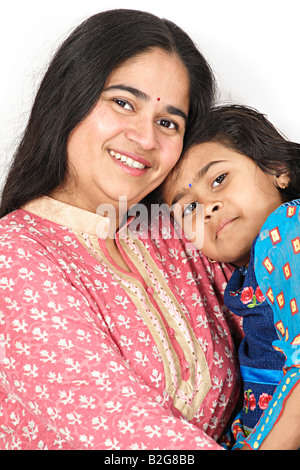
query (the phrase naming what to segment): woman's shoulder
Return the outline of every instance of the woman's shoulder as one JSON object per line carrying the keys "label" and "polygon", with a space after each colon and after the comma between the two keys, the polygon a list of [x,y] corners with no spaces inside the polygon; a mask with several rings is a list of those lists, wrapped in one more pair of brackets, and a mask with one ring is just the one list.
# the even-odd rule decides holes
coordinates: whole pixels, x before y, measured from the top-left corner
{"label": "woman's shoulder", "polygon": [[28,231],[28,224],[26,220],[26,214],[22,209],[18,209],[6,215],[0,219],[0,241],[3,237],[8,238],[13,238],[22,232]]}
{"label": "woman's shoulder", "polygon": [[[44,254],[45,252],[45,242],[42,235],[42,229],[32,215],[21,209],[15,211],[8,214],[0,219],[0,240],[1,260],[10,260],[11,263],[15,263],[20,258],[26,254],[26,257],[32,261],[34,255],[39,253]],[[0,268],[3,269],[3,263],[0,263]]]}
{"label": "woman's shoulder", "polygon": [[22,209],[17,209],[0,219],[0,248],[5,255],[13,257],[15,252],[18,255],[20,251],[25,248],[31,252],[44,252],[46,247],[51,243],[51,238],[58,238],[60,234],[56,234],[49,221],[42,219],[27,211]]}

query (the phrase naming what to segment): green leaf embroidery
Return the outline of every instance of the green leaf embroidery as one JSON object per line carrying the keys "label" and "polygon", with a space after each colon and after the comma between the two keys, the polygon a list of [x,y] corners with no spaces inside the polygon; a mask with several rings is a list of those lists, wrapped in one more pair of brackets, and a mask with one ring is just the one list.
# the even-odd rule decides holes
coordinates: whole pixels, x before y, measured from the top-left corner
{"label": "green leaf embroidery", "polygon": [[255,308],[253,307],[258,306],[262,304],[264,302],[257,303],[256,296],[254,293],[252,300],[253,301],[249,304],[247,304],[247,307],[250,308]]}

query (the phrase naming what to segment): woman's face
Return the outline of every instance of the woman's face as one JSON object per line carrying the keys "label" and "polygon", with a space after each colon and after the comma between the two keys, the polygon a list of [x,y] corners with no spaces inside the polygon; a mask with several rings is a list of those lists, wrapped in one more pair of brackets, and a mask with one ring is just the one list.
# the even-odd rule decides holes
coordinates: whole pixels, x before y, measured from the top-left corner
{"label": "woman's face", "polygon": [[151,51],[132,58],[114,70],[108,78],[99,100],[93,110],[70,134],[67,148],[68,168],[67,178],[60,194],[62,200],[87,210],[95,212],[100,204],[112,204],[118,213],[119,197],[127,199],[128,208],[138,202],[160,184],[177,161],[182,149],[187,116],[189,109],[189,75],[181,60],[175,55],[169,55],[156,47]]}

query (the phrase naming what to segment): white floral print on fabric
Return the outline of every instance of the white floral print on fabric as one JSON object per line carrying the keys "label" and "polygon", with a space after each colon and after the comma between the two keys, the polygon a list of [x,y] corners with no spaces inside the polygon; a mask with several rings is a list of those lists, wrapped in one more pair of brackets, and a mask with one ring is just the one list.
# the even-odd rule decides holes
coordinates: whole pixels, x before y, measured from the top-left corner
{"label": "white floral print on fabric", "polygon": [[[103,244],[95,235],[96,216],[47,198],[8,215],[0,221],[0,339],[1,351],[0,374],[0,449],[211,449],[220,448],[215,441],[220,437],[234,407],[238,393],[237,367],[235,361],[235,350],[229,327],[232,318],[223,306],[222,295],[228,273],[218,265],[212,267],[199,253],[186,253],[180,240],[161,236],[155,240],[137,240],[133,251],[130,233],[117,242],[131,260],[135,260],[138,268],[130,275],[117,269],[106,256]],[[201,382],[208,385],[199,401],[193,399]],[[164,296],[173,302],[171,312],[168,303],[164,305]],[[146,259],[149,266],[141,269]]]}

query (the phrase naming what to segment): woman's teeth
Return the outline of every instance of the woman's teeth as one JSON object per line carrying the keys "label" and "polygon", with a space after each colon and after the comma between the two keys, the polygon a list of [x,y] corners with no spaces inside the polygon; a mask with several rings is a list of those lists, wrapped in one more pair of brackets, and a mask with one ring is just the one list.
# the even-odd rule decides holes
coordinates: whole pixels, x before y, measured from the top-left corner
{"label": "woman's teeth", "polygon": [[112,150],[109,150],[110,155],[119,160],[126,165],[132,168],[140,169],[144,169],[145,167],[146,166],[141,163],[136,161],[129,157],[127,157],[124,155],[117,153]]}

